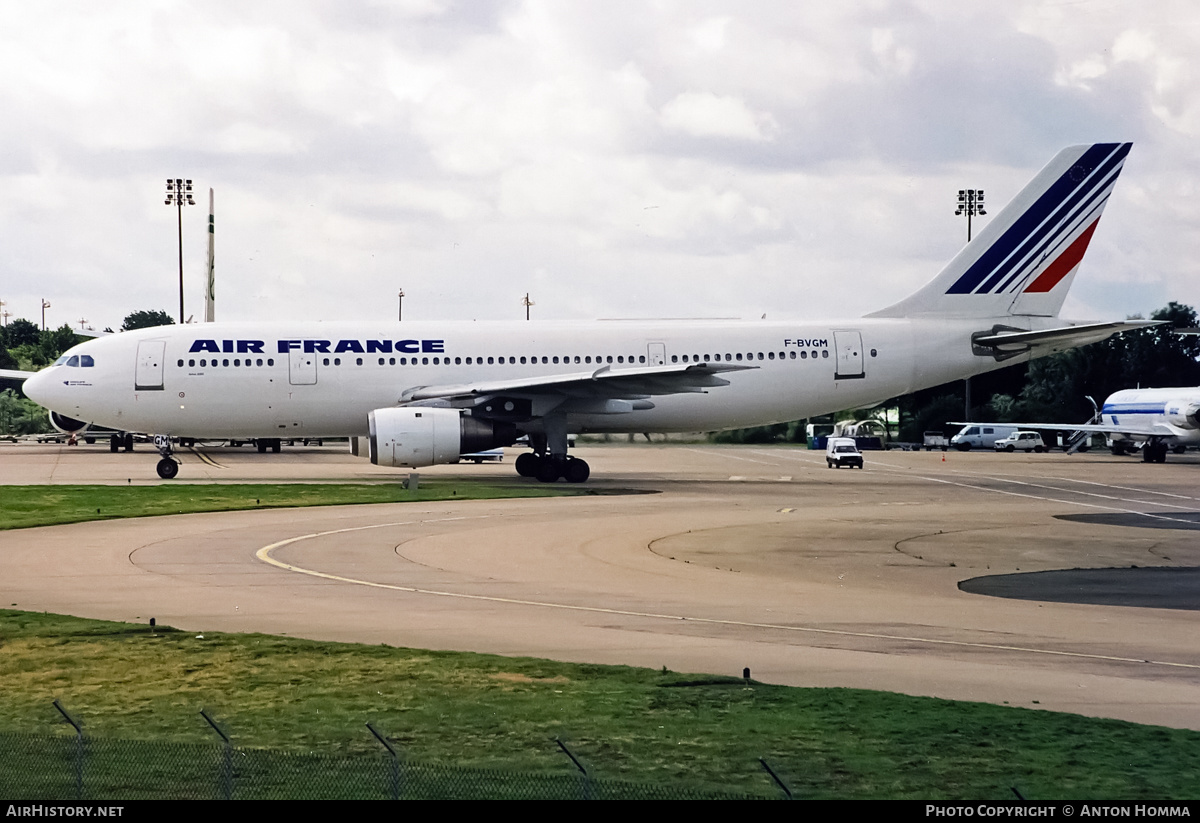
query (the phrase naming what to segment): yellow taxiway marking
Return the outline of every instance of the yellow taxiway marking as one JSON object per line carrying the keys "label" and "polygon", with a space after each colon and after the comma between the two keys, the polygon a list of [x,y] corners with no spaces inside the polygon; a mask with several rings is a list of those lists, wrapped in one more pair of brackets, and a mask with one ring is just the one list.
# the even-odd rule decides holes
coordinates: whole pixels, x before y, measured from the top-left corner
{"label": "yellow taxiway marking", "polygon": [[219,463],[218,463],[202,451],[199,451],[192,447],[188,447],[188,450],[199,458],[203,462],[215,468],[222,469],[227,467]]}

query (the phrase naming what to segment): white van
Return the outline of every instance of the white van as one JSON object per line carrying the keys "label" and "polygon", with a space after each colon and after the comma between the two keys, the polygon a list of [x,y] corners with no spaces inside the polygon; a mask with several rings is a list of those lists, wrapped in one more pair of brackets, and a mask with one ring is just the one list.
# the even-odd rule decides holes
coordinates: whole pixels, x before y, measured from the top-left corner
{"label": "white van", "polygon": [[1017,426],[1001,424],[972,424],[966,426],[951,438],[951,446],[963,451],[975,448],[993,449],[997,441],[1009,437],[1017,432]]}
{"label": "white van", "polygon": [[843,466],[863,468],[863,457],[856,444],[855,439],[848,437],[829,437],[827,443],[826,456],[828,468],[839,468]]}

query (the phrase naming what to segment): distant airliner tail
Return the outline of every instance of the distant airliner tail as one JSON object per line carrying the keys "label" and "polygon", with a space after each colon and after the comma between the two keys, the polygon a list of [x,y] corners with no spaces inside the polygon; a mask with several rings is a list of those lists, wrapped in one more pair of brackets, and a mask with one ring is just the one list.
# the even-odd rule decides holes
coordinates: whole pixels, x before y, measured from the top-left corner
{"label": "distant airliner tail", "polygon": [[908,298],[868,317],[944,316],[949,317],[1002,317],[1008,315],[1057,316],[1132,143],[1100,143],[1069,147],[1063,150],[949,262],[933,281]]}

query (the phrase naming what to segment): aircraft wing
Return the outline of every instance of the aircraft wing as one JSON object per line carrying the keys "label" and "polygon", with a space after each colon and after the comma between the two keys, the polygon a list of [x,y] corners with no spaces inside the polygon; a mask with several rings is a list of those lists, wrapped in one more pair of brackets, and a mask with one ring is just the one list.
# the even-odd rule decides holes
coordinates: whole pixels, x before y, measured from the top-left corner
{"label": "aircraft wing", "polygon": [[36,372],[30,372],[18,370],[0,369],[0,379],[23,380],[27,379],[33,376]]}
{"label": "aircraft wing", "polygon": [[413,387],[402,392],[401,402],[406,403],[434,400],[443,400],[473,403],[481,398],[505,394],[528,395],[544,395],[596,399],[629,399],[660,395],[703,391],[708,388],[729,385],[717,374],[758,368],[754,366],[710,363],[694,363],[643,367],[614,370],[606,365],[592,371],[497,381],[483,381],[473,384]]}
{"label": "aircraft wing", "polygon": [[1163,437],[1176,436],[1180,433],[1165,424],[1157,424],[1150,426],[1135,427],[1105,424],[1085,424],[1030,422],[982,423],[958,423],[952,422],[947,425],[1000,425],[1025,430],[1043,430],[1081,432],[1104,434],[1119,434],[1135,437]]}
{"label": "aircraft wing", "polygon": [[1162,325],[1170,321],[1116,321],[1074,325],[1042,330],[1026,331],[1015,329],[995,328],[993,332],[972,336],[972,344],[977,347],[995,349],[999,351],[1026,350],[1033,347],[1048,347],[1054,350],[1073,347],[1101,341],[1115,334],[1140,328]]}

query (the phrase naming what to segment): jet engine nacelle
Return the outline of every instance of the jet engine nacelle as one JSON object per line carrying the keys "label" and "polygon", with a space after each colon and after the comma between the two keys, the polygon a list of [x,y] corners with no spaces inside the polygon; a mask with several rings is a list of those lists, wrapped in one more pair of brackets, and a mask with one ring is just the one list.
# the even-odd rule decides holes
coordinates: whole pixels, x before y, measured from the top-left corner
{"label": "jet engine nacelle", "polygon": [[510,445],[516,440],[517,432],[513,424],[476,419],[454,408],[415,407],[380,408],[369,413],[369,458],[375,465],[412,468],[458,462],[460,455]]}
{"label": "jet engine nacelle", "polygon": [[72,418],[54,411],[49,411],[49,420],[55,429],[65,434],[73,434],[81,432],[88,427],[90,423]]}
{"label": "jet engine nacelle", "polygon": [[1165,404],[1164,415],[1167,422],[1171,425],[1185,429],[1193,429],[1200,428],[1200,402],[1176,401],[1170,401]]}

